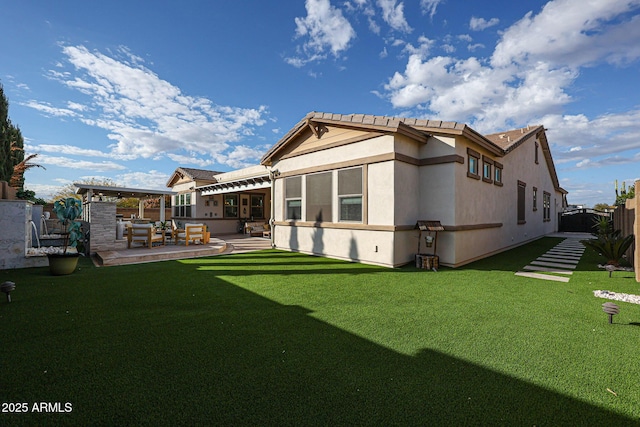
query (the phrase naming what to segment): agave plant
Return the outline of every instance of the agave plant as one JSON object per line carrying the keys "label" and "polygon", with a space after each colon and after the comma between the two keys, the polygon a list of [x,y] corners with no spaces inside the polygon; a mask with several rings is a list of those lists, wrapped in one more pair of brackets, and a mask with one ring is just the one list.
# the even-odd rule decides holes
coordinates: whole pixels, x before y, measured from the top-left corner
{"label": "agave plant", "polygon": [[78,243],[82,237],[81,223],[75,220],[80,217],[82,213],[82,202],[76,198],[70,197],[71,198],[62,199],[55,201],[53,209],[58,219],[63,224],[64,232],[63,253],[67,253],[67,247],[77,247]]}
{"label": "agave plant", "polygon": [[620,265],[620,261],[633,242],[634,240],[634,235],[629,235],[625,237],[620,237],[620,233],[617,229],[616,231],[607,236],[601,236],[595,240],[589,240],[581,241],[584,245],[593,249],[607,259],[607,265],[611,265],[616,267]]}

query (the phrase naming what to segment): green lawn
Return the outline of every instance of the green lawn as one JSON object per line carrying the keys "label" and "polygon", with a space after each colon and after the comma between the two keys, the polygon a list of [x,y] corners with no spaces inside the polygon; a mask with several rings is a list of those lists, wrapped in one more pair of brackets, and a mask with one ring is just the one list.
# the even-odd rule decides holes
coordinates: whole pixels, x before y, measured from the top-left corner
{"label": "green lawn", "polygon": [[[547,237],[529,245],[459,268],[428,272],[409,267],[394,270],[284,252],[274,251],[96,269],[84,258],[74,276],[50,277],[47,268],[0,271],[0,282],[11,279],[18,286],[9,305],[0,294],[0,402],[7,411],[10,403],[27,403],[29,413],[0,413],[0,425],[536,425],[640,425],[640,306],[619,302],[621,311],[610,326],[593,289],[639,294],[640,287],[631,273],[598,271],[598,255],[588,250],[568,284],[517,277],[513,273],[560,241]],[[33,404],[52,403],[72,412],[34,413]]]}

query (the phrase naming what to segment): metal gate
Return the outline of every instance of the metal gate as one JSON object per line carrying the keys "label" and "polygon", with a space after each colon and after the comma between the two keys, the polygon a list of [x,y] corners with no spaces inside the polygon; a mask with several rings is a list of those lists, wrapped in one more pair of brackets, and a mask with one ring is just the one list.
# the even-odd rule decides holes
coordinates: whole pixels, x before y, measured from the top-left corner
{"label": "metal gate", "polygon": [[591,209],[575,209],[573,210],[566,211],[559,214],[559,231],[564,232],[580,232],[593,233],[596,231],[594,227],[596,221],[604,217],[611,219],[611,213],[598,211]]}

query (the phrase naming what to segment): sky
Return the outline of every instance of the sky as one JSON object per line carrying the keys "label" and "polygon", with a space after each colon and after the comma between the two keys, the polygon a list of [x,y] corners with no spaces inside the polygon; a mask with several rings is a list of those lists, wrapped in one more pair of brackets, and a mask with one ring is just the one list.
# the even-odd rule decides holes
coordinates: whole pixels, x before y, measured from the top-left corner
{"label": "sky", "polygon": [[34,162],[45,167],[27,170],[25,187],[45,199],[69,183],[90,179],[108,179],[120,186],[162,190],[177,167],[227,171],[259,163],[263,154],[310,111],[350,114],[355,113],[459,121],[484,134],[541,124],[545,126],[561,187],[568,191],[568,203],[590,205],[615,202],[614,182],[631,184],[640,177],[640,0],[491,0],[292,0],[266,1],[170,0],[89,2],[85,0],[0,0],[0,80],[9,103],[9,118],[24,134],[26,154],[38,154]]}

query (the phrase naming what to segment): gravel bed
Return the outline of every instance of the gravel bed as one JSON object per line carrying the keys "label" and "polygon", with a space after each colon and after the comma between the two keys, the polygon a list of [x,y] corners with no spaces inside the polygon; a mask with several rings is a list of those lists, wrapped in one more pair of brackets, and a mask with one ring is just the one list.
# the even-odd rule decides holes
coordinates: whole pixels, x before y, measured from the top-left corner
{"label": "gravel bed", "polygon": [[607,290],[594,290],[594,296],[596,297],[614,300],[632,303],[636,304],[640,304],[640,296],[631,294],[619,293],[612,292]]}

